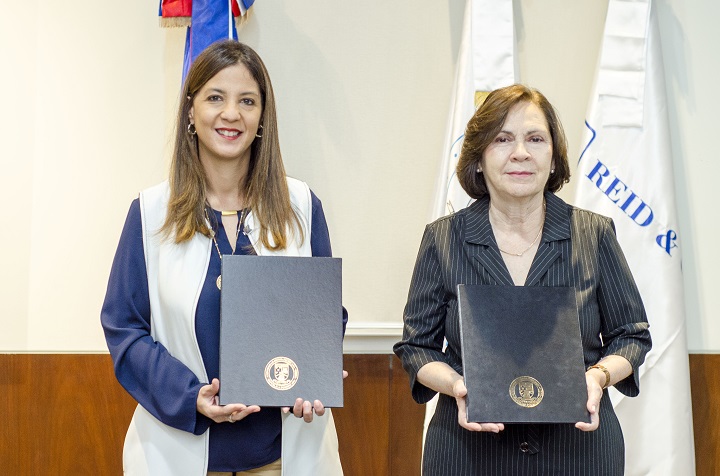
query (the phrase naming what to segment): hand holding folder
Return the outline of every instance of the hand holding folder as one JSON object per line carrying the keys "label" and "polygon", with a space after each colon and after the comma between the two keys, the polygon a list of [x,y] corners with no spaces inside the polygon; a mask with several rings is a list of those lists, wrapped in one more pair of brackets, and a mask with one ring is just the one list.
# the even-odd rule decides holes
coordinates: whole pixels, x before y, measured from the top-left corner
{"label": "hand holding folder", "polygon": [[[292,407],[296,415],[312,416],[309,406],[319,414],[329,407],[343,406],[342,347],[341,261],[337,258],[260,256],[225,256],[222,263],[221,317],[220,336],[220,404],[243,403],[263,406]],[[297,408],[296,402],[299,396],[303,403]]]}
{"label": "hand holding folder", "polygon": [[467,422],[496,421],[507,423],[567,423],[590,422],[587,406],[588,396],[574,288],[472,285],[457,285],[461,333],[461,346],[464,378],[467,389]]}

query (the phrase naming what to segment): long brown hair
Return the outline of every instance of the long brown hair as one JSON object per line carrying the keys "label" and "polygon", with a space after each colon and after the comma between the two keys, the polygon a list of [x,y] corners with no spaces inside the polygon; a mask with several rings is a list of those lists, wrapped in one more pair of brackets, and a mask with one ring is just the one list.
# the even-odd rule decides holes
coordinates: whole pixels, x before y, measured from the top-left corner
{"label": "long brown hair", "polygon": [[254,140],[251,146],[251,155],[245,187],[246,206],[250,208],[260,225],[260,235],[263,246],[274,251],[287,247],[287,230],[298,230],[300,242],[305,239],[300,220],[292,208],[279,144],[275,100],[268,72],[259,55],[249,46],[233,40],[224,40],[211,45],[198,56],[192,65],[186,78],[176,120],[175,145],[169,173],[170,194],[167,217],[161,231],[167,236],[174,235],[174,242],[181,243],[189,240],[198,232],[208,237],[212,235],[205,219],[206,195],[206,175],[199,159],[197,136],[187,133],[190,122],[189,114],[195,95],[207,82],[223,69],[241,63],[247,68],[259,87],[263,110],[260,121],[262,137]]}
{"label": "long brown hair", "polygon": [[467,125],[460,157],[456,169],[457,176],[460,184],[470,197],[477,199],[487,194],[488,191],[483,172],[478,173],[477,169],[487,148],[501,130],[510,109],[518,103],[529,102],[539,107],[545,116],[552,139],[552,159],[555,170],[549,177],[545,190],[556,193],[570,178],[570,169],[567,157],[567,143],[563,128],[556,111],[544,95],[537,90],[518,84],[495,90],[489,94],[483,103],[477,110]]}

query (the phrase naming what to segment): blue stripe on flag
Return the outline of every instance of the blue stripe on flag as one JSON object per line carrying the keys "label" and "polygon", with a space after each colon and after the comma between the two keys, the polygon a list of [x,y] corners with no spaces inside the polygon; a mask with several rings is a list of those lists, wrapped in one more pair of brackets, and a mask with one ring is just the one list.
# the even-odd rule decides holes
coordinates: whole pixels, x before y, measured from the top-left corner
{"label": "blue stripe on flag", "polygon": [[211,44],[217,41],[231,37],[237,41],[237,33],[233,19],[229,0],[194,0],[192,6],[192,22],[187,31],[183,69],[183,82],[192,63],[199,54]]}

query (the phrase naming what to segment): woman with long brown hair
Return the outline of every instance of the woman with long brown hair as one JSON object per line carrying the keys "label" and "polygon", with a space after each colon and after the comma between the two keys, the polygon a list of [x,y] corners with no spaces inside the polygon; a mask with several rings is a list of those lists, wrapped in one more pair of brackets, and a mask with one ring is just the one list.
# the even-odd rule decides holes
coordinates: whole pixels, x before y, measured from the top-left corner
{"label": "woman with long brown hair", "polygon": [[[235,41],[223,41],[210,46],[195,60],[186,79],[177,118],[175,145],[168,181],[143,191],[131,205],[113,265],[101,318],[119,382],[139,403],[127,434],[124,453],[124,474],[178,474],[199,475],[219,473],[280,475],[282,412],[240,403],[218,406],[220,274],[222,255],[243,254],[303,256],[331,256],[329,236],[321,203],[304,182],[286,177],[279,147],[274,95],[267,70],[255,50]],[[297,400],[292,413],[308,422],[326,413],[322,403]],[[333,468],[322,474],[341,474],[335,445]]]}

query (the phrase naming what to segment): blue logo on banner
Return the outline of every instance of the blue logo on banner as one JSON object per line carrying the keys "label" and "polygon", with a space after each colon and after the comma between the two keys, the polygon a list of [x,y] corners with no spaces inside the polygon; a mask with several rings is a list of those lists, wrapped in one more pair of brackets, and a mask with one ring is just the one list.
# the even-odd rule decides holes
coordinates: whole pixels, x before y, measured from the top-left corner
{"label": "blue logo on banner", "polygon": [[587,128],[591,131],[592,136],[583,150],[578,161],[579,162],[581,161],[586,152],[590,146],[594,141],[597,135],[596,131],[593,129],[587,121],[585,121],[585,124]]}
{"label": "blue logo on banner", "polygon": [[[642,227],[648,226],[653,221],[654,215],[650,205],[643,201],[631,188],[631,187],[618,177],[611,173],[609,168],[597,159],[594,167],[586,176],[595,186],[624,212],[633,222]],[[580,159],[581,160],[597,137],[597,133],[586,120],[585,125],[591,131],[592,136],[582,153]]]}
{"label": "blue logo on banner", "polygon": [[656,239],[657,244],[667,252],[671,257],[671,249],[677,248],[677,244],[675,242],[677,238],[677,233],[673,230],[669,230],[666,234],[657,236]]}
{"label": "blue logo on banner", "polygon": [[587,178],[603,193],[614,203],[630,218],[638,225],[642,227],[649,225],[653,221],[654,215],[650,206],[639,197],[636,193],[631,190],[629,186],[616,176],[612,175],[608,167],[598,160],[591,171],[587,174]]}
{"label": "blue logo on banner", "polygon": [[[627,183],[611,172],[610,168],[595,158],[595,164],[585,177],[603,194],[633,221],[637,226],[646,227],[654,221],[654,214],[651,206],[636,194]],[[670,229],[665,233],[656,236],[656,243],[672,258],[672,248],[678,248],[676,231]],[[597,133],[586,120],[585,124],[592,134],[581,155],[579,161],[582,160],[588,150],[597,137]]]}

